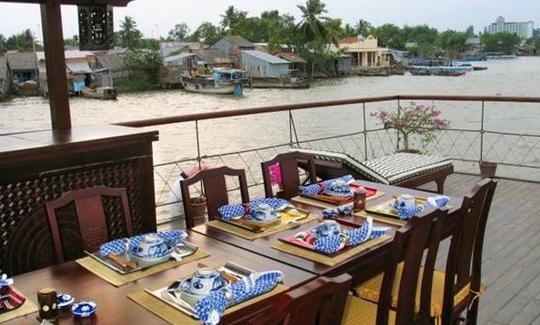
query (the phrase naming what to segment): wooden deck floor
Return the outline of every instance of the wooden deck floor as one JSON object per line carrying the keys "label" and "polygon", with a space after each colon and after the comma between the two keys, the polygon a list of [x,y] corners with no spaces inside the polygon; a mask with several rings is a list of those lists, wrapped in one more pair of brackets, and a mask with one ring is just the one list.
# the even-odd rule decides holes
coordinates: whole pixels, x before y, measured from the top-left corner
{"label": "wooden deck floor", "polygon": [[[540,184],[505,180],[499,180],[487,225],[483,256],[483,275],[482,279],[488,290],[480,299],[479,324],[536,324],[540,325]],[[479,181],[480,177],[458,174],[453,174],[446,180],[446,195],[461,196],[471,190],[475,182]],[[444,264],[445,250],[448,246],[442,244],[438,266],[442,268]],[[168,223],[161,228],[178,227],[178,223],[174,224]],[[435,190],[435,186],[426,186],[425,189]]]}
{"label": "wooden deck floor", "polygon": [[[487,292],[480,298],[479,324],[540,324],[540,184],[505,180],[499,180],[488,220],[483,255],[483,273],[482,280],[487,287]],[[446,194],[459,196],[468,192],[479,177],[455,174],[450,176],[446,183]]]}

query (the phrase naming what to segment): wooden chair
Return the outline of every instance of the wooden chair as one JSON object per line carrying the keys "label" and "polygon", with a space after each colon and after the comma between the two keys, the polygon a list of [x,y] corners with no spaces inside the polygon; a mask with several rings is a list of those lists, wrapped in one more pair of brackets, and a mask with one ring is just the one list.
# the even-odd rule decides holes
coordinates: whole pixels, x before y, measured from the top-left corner
{"label": "wooden chair", "polygon": [[485,231],[490,208],[497,183],[491,179],[486,178],[475,185],[470,193],[464,197],[462,206],[460,210],[461,215],[459,229],[459,236],[454,236],[450,244],[444,279],[443,320],[443,324],[450,324],[455,320],[466,310],[466,324],[476,324],[479,298],[484,289],[481,280],[482,253]]}
{"label": "wooden chair", "polygon": [[255,325],[264,324],[269,325],[276,324],[291,325],[295,324],[314,325],[341,324],[345,303],[351,283],[352,278],[347,274],[343,274],[334,278],[320,277],[298,288],[280,295],[272,308],[254,318],[251,319],[246,323]]}
{"label": "wooden chair", "polygon": [[[295,151],[288,152],[276,155],[273,159],[261,163],[265,192],[265,197],[272,197],[277,196],[284,199],[289,199],[297,195],[299,191],[298,187],[300,186],[300,176],[298,171],[299,163],[305,164],[308,177],[310,183],[315,183],[317,180],[314,159],[312,155]],[[273,193],[269,167],[277,163],[279,163],[281,173],[282,189],[279,193]]]}
{"label": "wooden chair", "polygon": [[125,231],[126,236],[133,236],[133,231],[132,222],[127,195],[125,188],[112,188],[104,186],[97,186],[80,190],[69,191],[58,198],[45,203],[46,207],[49,225],[53,241],[57,263],[62,263],[65,261],[64,250],[62,243],[57,215],[57,210],[73,202],[75,205],[77,218],[83,249],[90,252],[97,251],[101,244],[109,240],[109,232],[108,228],[102,200],[102,196],[120,198],[123,210]]}
{"label": "wooden chair", "polygon": [[186,220],[186,228],[190,229],[195,226],[194,219],[193,208],[191,204],[191,196],[189,190],[190,186],[198,182],[202,182],[204,191],[209,219],[213,220],[219,215],[218,208],[229,203],[228,194],[225,176],[234,176],[238,177],[242,201],[244,203],[249,202],[249,196],[245,172],[243,169],[234,169],[224,166],[221,167],[198,171],[197,173],[187,179],[180,181],[180,184]]}
{"label": "wooden chair", "polygon": [[[481,265],[484,234],[492,198],[497,184],[488,178],[475,185],[473,191],[464,198],[462,206],[456,214],[452,216],[454,226],[450,231],[450,244],[445,271],[434,270],[432,265],[436,256],[432,260],[428,258],[421,270],[422,282],[422,287],[417,287],[417,297],[425,291],[424,286],[431,286],[431,299],[423,302],[425,307],[429,302],[430,307],[422,310],[423,315],[431,318],[440,320],[443,324],[452,324],[464,310],[468,308],[467,319],[471,324],[476,322],[479,295],[483,290],[481,283]],[[380,298],[379,294],[383,275],[379,275],[355,288],[358,295],[364,299],[377,303]],[[417,298],[416,310],[420,312],[421,302]],[[392,302],[393,309],[398,306],[398,299]],[[399,285],[398,281],[394,285],[394,292]],[[428,296],[422,295],[426,300]]]}
{"label": "wooden chair", "polygon": [[[427,246],[427,256],[426,271],[433,270],[438,249],[443,233],[447,212],[440,210],[436,210],[421,217],[414,217],[403,227],[396,231],[392,244],[391,255],[384,270],[377,304],[354,296],[349,297],[345,309],[344,324],[425,324],[429,323],[429,318],[423,317],[424,311],[429,309],[431,297],[431,278],[426,276],[420,279],[421,285],[420,308],[416,309],[417,299],[416,286],[419,281],[419,276],[421,264],[425,249]],[[399,301],[395,309],[391,308],[395,301]],[[351,274],[354,278],[355,274]]]}

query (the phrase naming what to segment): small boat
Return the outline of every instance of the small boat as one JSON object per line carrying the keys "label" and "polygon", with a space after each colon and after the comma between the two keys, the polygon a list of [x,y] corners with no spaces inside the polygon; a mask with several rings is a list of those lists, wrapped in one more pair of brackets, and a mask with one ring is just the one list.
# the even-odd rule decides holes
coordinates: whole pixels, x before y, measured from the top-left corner
{"label": "small boat", "polygon": [[305,74],[296,69],[292,69],[283,73],[278,77],[251,77],[249,80],[250,87],[255,88],[289,88],[294,89],[305,88],[309,88],[310,86],[309,82],[306,77]]}
{"label": "small boat", "polygon": [[464,75],[468,70],[469,72],[468,67],[460,67],[444,66],[441,66],[437,67],[432,67],[431,70],[432,74],[436,76],[460,76]]}
{"label": "small boat", "polygon": [[116,88],[112,87],[102,87],[92,88],[86,87],[82,89],[82,93],[83,97],[85,97],[106,100],[113,100],[117,98],[117,92]]}
{"label": "small boat", "polygon": [[480,54],[478,55],[466,55],[462,57],[460,61],[470,62],[481,61],[486,61],[487,59],[488,58],[484,55],[480,55]]}
{"label": "small boat", "polygon": [[410,66],[406,69],[413,75],[420,75],[424,76],[427,75],[431,75],[431,71],[430,67],[426,66]]}
{"label": "small boat", "polygon": [[247,81],[243,76],[244,71],[238,69],[218,68],[214,68],[210,75],[205,74],[185,75],[181,76],[181,84],[186,91],[209,94],[233,94],[241,96],[243,93],[243,86]]}
{"label": "small boat", "polygon": [[481,71],[486,70],[489,68],[485,66],[473,66],[473,70],[476,71]]}

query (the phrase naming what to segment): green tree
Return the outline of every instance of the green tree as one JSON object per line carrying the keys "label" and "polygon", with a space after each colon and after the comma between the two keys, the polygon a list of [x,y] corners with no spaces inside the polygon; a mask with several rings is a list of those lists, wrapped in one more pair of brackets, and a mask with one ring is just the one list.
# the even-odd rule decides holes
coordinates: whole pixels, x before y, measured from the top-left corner
{"label": "green tree", "polygon": [[309,42],[309,41],[322,40],[326,37],[326,27],[324,23],[328,18],[321,15],[327,13],[326,5],[319,0],[307,0],[306,4],[297,6],[302,13],[302,19],[298,25],[299,30],[304,39]]}
{"label": "green tree", "polygon": [[355,28],[351,26],[351,25],[347,23],[344,27],[344,37],[350,37],[357,36],[357,34]]}
{"label": "green tree", "polygon": [[9,50],[30,51],[34,49],[35,45],[35,39],[33,34],[30,29],[27,29],[22,32],[18,34],[13,35],[6,40],[6,45]]}
{"label": "green tree", "polygon": [[229,34],[229,33],[234,27],[238,22],[246,18],[247,14],[247,12],[237,10],[234,6],[230,5],[227,9],[223,15],[221,15],[222,19],[220,23],[222,29],[225,33]]}
{"label": "green tree", "polygon": [[137,25],[134,19],[130,16],[126,16],[120,25],[120,30],[117,34],[118,39],[117,40],[119,45],[126,48],[133,49],[137,48],[142,37],[142,33],[137,29]]}
{"label": "green tree", "polygon": [[64,39],[64,46],[68,48],[77,48],[79,44],[79,40],[78,35],[73,35],[73,37],[71,38]]}
{"label": "green tree", "polygon": [[218,41],[221,36],[221,32],[218,27],[209,22],[204,22],[189,36],[188,40],[197,42],[202,41],[208,44],[213,44]]}
{"label": "green tree", "polygon": [[500,32],[493,34],[485,33],[481,35],[481,40],[484,45],[485,51],[490,52],[502,52],[508,54],[514,53],[516,48],[520,42],[520,38],[516,34],[505,32]]}
{"label": "green tree", "polygon": [[160,44],[159,45],[159,40],[152,38],[142,38],[139,40],[138,47],[138,48],[142,49],[159,50]]}
{"label": "green tree", "polygon": [[360,35],[365,37],[369,36],[370,33],[372,28],[373,28],[371,24],[367,21],[362,19],[359,19],[354,28],[355,28],[356,36]]}
{"label": "green tree", "polygon": [[395,49],[404,50],[405,48],[405,44],[406,40],[402,31],[399,27],[393,24],[384,24],[384,25],[374,28],[370,32],[373,36],[377,38],[380,45]]}
{"label": "green tree", "polygon": [[337,48],[339,39],[340,39],[344,36],[344,32],[345,32],[342,26],[342,20],[338,18],[339,19],[329,19],[324,22],[326,33],[326,39],[328,43],[331,43],[334,44]]}
{"label": "green tree", "polygon": [[146,81],[151,84],[157,84],[159,81],[159,73],[162,62],[161,54],[157,51],[147,50],[137,50],[135,51],[128,51],[124,60],[125,67],[129,70],[131,79],[142,80]]}
{"label": "green tree", "polygon": [[446,51],[446,56],[450,58],[456,58],[460,54],[466,50],[466,41],[468,37],[466,32],[460,32],[453,30],[447,30],[440,34],[437,43],[440,47]]}
{"label": "green tree", "polygon": [[186,23],[181,23],[179,24],[175,24],[175,26],[168,33],[168,40],[180,41],[184,41],[187,37],[189,34],[189,28]]}

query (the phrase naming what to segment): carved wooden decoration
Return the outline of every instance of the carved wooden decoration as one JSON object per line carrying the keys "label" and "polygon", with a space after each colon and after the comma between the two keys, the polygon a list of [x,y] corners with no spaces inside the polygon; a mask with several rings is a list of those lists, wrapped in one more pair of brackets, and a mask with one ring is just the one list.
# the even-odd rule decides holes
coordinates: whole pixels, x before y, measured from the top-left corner
{"label": "carved wooden decoration", "polygon": [[109,5],[78,5],[79,31],[80,50],[107,50],[113,46],[114,31],[113,16],[113,8]]}

